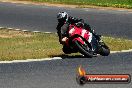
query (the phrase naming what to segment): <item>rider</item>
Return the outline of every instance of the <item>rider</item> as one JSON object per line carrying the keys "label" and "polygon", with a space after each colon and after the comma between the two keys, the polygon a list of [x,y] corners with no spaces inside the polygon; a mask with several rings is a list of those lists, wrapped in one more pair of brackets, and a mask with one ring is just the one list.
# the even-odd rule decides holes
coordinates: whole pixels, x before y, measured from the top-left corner
{"label": "rider", "polygon": [[[84,20],[82,19],[75,18],[71,16],[68,16],[67,12],[59,12],[57,15],[58,24],[56,28],[57,29],[57,33],[59,37],[59,40],[60,44],[66,45],[65,44],[65,40],[66,42],[67,36],[68,36],[67,31],[69,28],[69,24],[75,23],[77,26],[83,26],[84,29],[87,30],[93,34],[96,35],[96,38],[99,38],[98,34],[97,36],[96,33],[95,34],[94,30],[92,30],[89,24],[84,23]],[[64,50],[64,47],[63,48]]]}

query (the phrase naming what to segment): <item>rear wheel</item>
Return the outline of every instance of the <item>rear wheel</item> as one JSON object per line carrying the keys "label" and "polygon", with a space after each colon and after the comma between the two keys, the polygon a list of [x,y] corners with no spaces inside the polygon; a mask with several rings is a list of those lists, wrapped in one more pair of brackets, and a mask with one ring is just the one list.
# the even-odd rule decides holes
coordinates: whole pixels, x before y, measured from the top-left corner
{"label": "rear wheel", "polygon": [[85,44],[80,43],[79,41],[75,40],[74,43],[75,41],[75,45],[80,53],[87,57],[91,57],[89,58],[93,57],[93,52],[90,47],[89,44],[85,43]]}

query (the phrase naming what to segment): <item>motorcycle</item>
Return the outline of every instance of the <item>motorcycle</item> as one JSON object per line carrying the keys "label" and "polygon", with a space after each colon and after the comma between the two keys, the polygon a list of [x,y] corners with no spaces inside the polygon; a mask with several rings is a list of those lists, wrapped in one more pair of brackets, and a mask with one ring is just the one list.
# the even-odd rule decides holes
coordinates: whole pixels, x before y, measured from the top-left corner
{"label": "motorcycle", "polygon": [[[68,37],[65,44],[64,44],[63,48],[63,52],[66,54],[75,53],[79,52],[83,55],[87,57],[93,57],[95,55],[99,54],[103,56],[108,56],[110,54],[110,50],[109,48],[104,42],[101,38],[101,35],[100,38],[96,38],[96,36],[90,32],[84,29],[83,28],[82,26],[78,27],[78,26],[74,24],[70,24],[69,27],[68,33]],[[92,41],[93,43],[93,44],[91,43]],[[93,48],[94,46],[94,50]]]}

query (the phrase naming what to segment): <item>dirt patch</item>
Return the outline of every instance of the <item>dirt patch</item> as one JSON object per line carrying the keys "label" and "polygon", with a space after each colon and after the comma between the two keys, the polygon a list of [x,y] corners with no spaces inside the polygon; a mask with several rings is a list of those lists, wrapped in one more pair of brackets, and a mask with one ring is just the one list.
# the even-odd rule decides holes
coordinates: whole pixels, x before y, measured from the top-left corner
{"label": "dirt patch", "polygon": [[104,7],[89,5],[73,5],[59,4],[53,4],[45,2],[33,2],[29,0],[25,1],[25,0],[18,1],[20,0],[0,0],[0,1],[5,2],[17,3],[28,4],[40,5],[51,6],[62,7],[75,8],[92,8],[99,9],[112,10],[123,10],[127,11],[132,12],[132,9],[121,8],[111,7]]}
{"label": "dirt patch", "polygon": [[14,0],[0,0],[2,2],[7,2],[16,3],[29,4],[40,5],[51,6],[64,7],[76,8],[78,6],[76,5],[72,5],[58,4],[53,4],[46,2],[35,2],[28,0],[30,1],[26,0],[28,1],[20,0],[22,1]]}
{"label": "dirt patch", "polygon": [[29,37],[33,36],[31,33],[19,31],[10,30],[6,29],[2,29],[1,31],[0,29],[0,38],[7,38],[20,37]]}

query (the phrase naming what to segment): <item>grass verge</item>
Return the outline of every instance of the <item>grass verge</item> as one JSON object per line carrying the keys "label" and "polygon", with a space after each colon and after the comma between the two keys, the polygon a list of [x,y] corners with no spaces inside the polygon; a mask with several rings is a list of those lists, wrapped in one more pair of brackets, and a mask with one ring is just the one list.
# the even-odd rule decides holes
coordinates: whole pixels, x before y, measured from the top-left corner
{"label": "grass verge", "polygon": [[83,6],[84,5],[93,5],[97,6],[110,7],[126,8],[130,8],[128,9],[132,8],[132,0],[18,0],[21,1],[29,1],[42,2],[57,3],[64,4],[68,4],[81,5],[82,8]]}
{"label": "grass verge", "polygon": [[[55,56],[59,56],[63,54],[62,49],[61,51],[62,45],[60,45],[58,41],[58,37],[57,34],[51,33],[52,34],[40,33],[25,32],[19,31],[3,29],[0,29],[0,60],[2,61],[6,60],[10,60],[31,59],[51,57]],[[119,38],[103,37],[104,42],[105,41],[112,51],[115,50],[115,51],[120,50],[132,49],[132,40],[122,39]]]}

